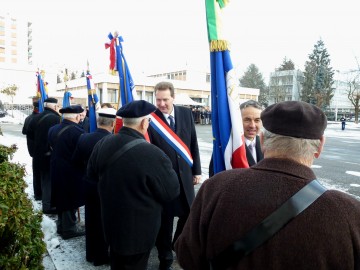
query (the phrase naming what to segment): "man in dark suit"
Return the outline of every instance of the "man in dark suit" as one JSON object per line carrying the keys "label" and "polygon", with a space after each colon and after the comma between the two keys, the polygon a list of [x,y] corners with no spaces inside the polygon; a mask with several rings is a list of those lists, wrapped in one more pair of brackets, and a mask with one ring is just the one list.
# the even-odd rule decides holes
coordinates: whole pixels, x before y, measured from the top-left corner
{"label": "man in dark suit", "polygon": [[106,136],[96,144],[88,162],[87,175],[89,181],[98,182],[98,189],[100,200],[102,220],[105,238],[110,247],[111,270],[123,269],[146,270],[149,256],[154,246],[161,222],[161,213],[163,205],[177,197],[180,189],[176,174],[168,157],[157,147],[147,142],[144,136],[147,131],[151,119],[149,114],[156,110],[155,106],[143,100],[137,100],[129,103],[119,109],[117,113],[123,120],[123,126],[117,134]]}
{"label": "man in dark suit", "polygon": [[[190,207],[195,197],[194,185],[200,183],[201,177],[201,171],[200,156],[198,147],[197,138],[194,122],[191,110],[187,108],[173,105],[174,97],[175,99],[174,86],[169,82],[160,82],[155,87],[155,92],[157,109],[155,113],[165,124],[170,127],[189,149],[193,159],[193,166],[191,167],[175,150],[164,138],[160,136],[154,128],[150,127],[149,132],[150,141],[164,151],[171,161],[174,170],[176,171],[181,188],[179,197],[174,200],[165,206],[162,216],[161,226],[156,243],[160,265],[159,269],[172,269],[173,256],[172,252],[173,244],[181,233],[190,211]],[[173,225],[175,215],[179,217],[176,230],[174,236],[172,241]]]}
{"label": "man in dark suit", "polygon": [[260,115],[262,111],[262,107],[257,101],[253,100],[248,100],[240,105],[245,140],[246,148],[246,154],[248,162],[250,167],[254,165],[258,162],[263,159],[263,154],[261,150],[259,137],[258,135],[262,126]]}
{"label": "man in dark suit", "polygon": [[[256,101],[252,100],[248,100],[240,105],[240,109],[241,111],[243,128],[244,132],[246,153],[247,160],[250,167],[254,165],[258,162],[263,159],[263,154],[261,150],[259,137],[258,135],[262,126],[262,121],[261,123],[260,115],[262,111],[262,105]],[[213,166],[213,158],[211,157],[209,168],[209,177],[212,177],[214,175]]]}
{"label": "man in dark suit", "polygon": [[73,105],[60,109],[63,119],[61,123],[54,126],[49,130],[48,135],[49,144],[52,150],[50,168],[50,172],[52,184],[52,197],[51,199],[52,205],[56,207],[58,215],[57,228],[58,233],[65,239],[80,236],[85,234],[85,230],[77,226],[76,213],[77,208],[85,204],[84,194],[85,192],[83,177],[83,172],[72,163],[72,156],[75,150],[77,142],[80,136],[84,131],[78,124],[80,120],[80,114],[84,109],[78,105]]}
{"label": "man in dark suit", "polygon": [[101,265],[107,263],[109,259],[108,256],[108,246],[105,241],[101,221],[101,212],[99,194],[98,196],[97,182],[87,181],[86,172],[87,164],[94,147],[98,141],[112,133],[115,124],[116,110],[112,108],[104,108],[97,111],[98,116],[97,119],[97,128],[94,132],[82,134],[79,139],[74,153],[72,157],[73,162],[81,168],[84,174],[85,186],[85,220],[86,242],[86,258],[88,262],[93,262],[95,266]]}
{"label": "man in dark suit", "polygon": [[34,140],[34,153],[33,157],[34,161],[39,167],[41,178],[42,200],[42,207],[43,213],[48,214],[56,214],[56,209],[51,207],[51,189],[50,166],[50,159],[51,155],[50,148],[48,142],[48,132],[51,127],[59,123],[61,118],[58,112],[59,107],[58,104],[58,100],[52,97],[45,99],[44,104],[44,111],[34,117],[33,121],[30,122],[28,130],[28,134],[29,138]]}
{"label": "man in dark suit", "polygon": [[[32,157],[34,156],[34,140],[29,137],[28,134],[28,130],[30,122],[34,119],[35,116],[39,114],[39,102],[34,100],[33,105],[33,112],[28,116],[25,119],[22,131],[22,134],[26,135],[27,142],[27,146],[29,154]],[[34,158],[32,158],[32,164],[33,180],[33,186],[34,196],[35,200],[41,200],[42,195],[41,188],[41,178],[39,166],[40,165],[35,162],[34,164]]]}

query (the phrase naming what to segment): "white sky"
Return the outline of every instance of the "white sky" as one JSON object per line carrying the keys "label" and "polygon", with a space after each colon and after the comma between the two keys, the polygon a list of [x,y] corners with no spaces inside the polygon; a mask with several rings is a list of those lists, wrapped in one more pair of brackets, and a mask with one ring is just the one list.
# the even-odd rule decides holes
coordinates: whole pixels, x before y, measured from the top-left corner
{"label": "white sky", "polygon": [[[41,67],[54,62],[67,67],[82,69],[86,67],[86,59],[89,59],[92,72],[107,71],[109,52],[103,48],[109,33],[117,29],[124,39],[124,53],[132,73],[143,73],[147,74],[183,68],[187,64],[195,69],[209,70],[209,55],[205,14],[205,0],[139,0],[131,1],[95,0],[91,1],[77,0],[1,0],[1,7],[15,15],[25,16],[33,22],[33,32],[35,64]],[[322,38],[331,58],[331,64],[334,69],[344,72],[357,67],[355,56],[360,57],[360,32],[358,28],[358,5],[356,0],[330,1],[320,0],[313,1],[309,0],[298,1],[274,0],[233,1],[224,10],[224,31],[228,40],[231,44],[231,53],[233,64],[240,77],[252,62],[258,67],[265,77],[282,63],[284,57],[293,60],[297,68],[302,69],[316,42]]]}

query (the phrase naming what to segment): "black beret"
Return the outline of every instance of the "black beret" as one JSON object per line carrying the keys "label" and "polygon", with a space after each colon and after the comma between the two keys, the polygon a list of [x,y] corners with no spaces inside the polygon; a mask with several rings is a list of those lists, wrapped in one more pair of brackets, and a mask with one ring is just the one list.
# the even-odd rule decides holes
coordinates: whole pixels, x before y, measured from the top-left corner
{"label": "black beret", "polygon": [[39,101],[34,101],[33,104],[34,107],[38,108],[39,106]]}
{"label": "black beret", "polygon": [[152,104],[146,101],[142,100],[137,100],[129,103],[123,106],[117,111],[116,115],[125,118],[139,118],[148,115],[156,110],[156,107]]}
{"label": "black beret", "polygon": [[82,112],[85,110],[79,105],[72,105],[67,107],[66,107],[59,110],[59,112],[63,114],[66,113],[72,113],[77,114]]}
{"label": "black beret", "polygon": [[58,101],[56,98],[52,98],[50,97],[46,99],[45,98],[44,102],[51,103],[56,103],[57,105]]}
{"label": "black beret", "polygon": [[300,101],[286,101],[274,104],[266,108],[261,114],[262,123],[264,128],[269,131],[276,134],[298,138],[311,139],[320,139],[322,136],[327,125],[327,119],[324,113],[321,109],[314,105]]}
{"label": "black beret", "polygon": [[97,112],[100,117],[111,118],[116,118],[116,110],[113,108],[102,108],[97,111]]}

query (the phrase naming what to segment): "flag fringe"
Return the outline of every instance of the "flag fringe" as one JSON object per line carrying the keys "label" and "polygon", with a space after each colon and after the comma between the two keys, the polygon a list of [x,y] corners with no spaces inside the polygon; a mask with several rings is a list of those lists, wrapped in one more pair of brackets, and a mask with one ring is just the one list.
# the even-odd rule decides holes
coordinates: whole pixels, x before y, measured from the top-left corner
{"label": "flag fringe", "polygon": [[225,40],[211,40],[210,43],[210,52],[218,51],[222,51],[229,50],[229,45],[227,41]]}

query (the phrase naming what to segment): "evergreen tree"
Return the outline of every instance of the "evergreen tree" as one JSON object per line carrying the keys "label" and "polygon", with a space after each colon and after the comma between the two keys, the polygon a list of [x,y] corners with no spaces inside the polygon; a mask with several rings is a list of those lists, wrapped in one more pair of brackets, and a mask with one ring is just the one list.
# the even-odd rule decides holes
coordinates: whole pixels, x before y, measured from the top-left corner
{"label": "evergreen tree", "polygon": [[319,40],[314,46],[313,52],[309,56],[309,61],[306,62],[305,67],[305,73],[304,71],[305,79],[303,85],[303,89],[301,95],[302,100],[308,102],[312,103],[325,110],[326,106],[328,106],[334,94],[334,88],[332,87],[334,82],[333,78],[334,74],[333,68],[330,65],[330,56],[326,49],[323,41]]}
{"label": "evergreen tree", "polygon": [[255,64],[250,64],[247,70],[244,74],[239,80],[241,88],[242,87],[255,88],[260,90],[259,99],[258,97],[258,102],[264,106],[267,107],[268,103],[267,95],[267,88],[262,75],[259,70]]}
{"label": "evergreen tree", "polygon": [[293,70],[295,70],[295,66],[292,60],[291,59],[287,60],[286,56],[283,60],[283,62],[279,68],[276,70],[280,71]]}

